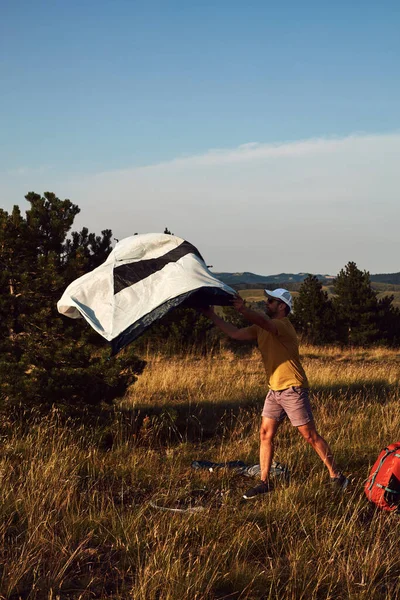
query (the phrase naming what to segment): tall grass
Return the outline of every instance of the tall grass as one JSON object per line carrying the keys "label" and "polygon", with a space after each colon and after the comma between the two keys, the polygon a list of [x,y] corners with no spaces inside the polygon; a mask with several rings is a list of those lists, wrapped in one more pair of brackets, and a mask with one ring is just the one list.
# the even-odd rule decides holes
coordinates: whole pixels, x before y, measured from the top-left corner
{"label": "tall grass", "polygon": [[[277,438],[277,460],[288,465],[292,474],[290,485],[277,482],[274,492],[250,504],[240,504],[241,495],[254,481],[223,471],[212,473],[191,470],[193,459],[257,461],[259,414],[266,388],[264,372],[257,352],[239,359],[229,352],[210,358],[191,356],[166,360],[162,356],[150,357],[149,365],[115,413],[111,413],[106,436],[89,424],[62,423],[56,410],[37,426],[10,426],[2,440],[0,452],[1,501],[0,550],[1,569],[0,597],[6,599],[79,599],[100,598],[151,600],[281,599],[392,599],[400,597],[399,515],[376,511],[365,499],[362,485],[378,452],[385,445],[400,438],[399,378],[400,362],[395,352],[383,349],[342,351],[338,349],[303,347],[304,362],[313,388],[313,406],[318,428],[331,445],[340,464],[352,480],[348,493],[332,496],[328,474],[317,457],[288,423],[283,424]],[[175,514],[158,510],[151,505],[182,506],[196,493],[200,489],[203,512]]]}

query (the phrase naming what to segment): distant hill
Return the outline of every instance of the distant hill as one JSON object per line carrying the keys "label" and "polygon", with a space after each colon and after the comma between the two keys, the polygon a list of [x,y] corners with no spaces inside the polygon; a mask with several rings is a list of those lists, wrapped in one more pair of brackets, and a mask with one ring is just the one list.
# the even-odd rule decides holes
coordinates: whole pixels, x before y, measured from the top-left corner
{"label": "distant hill", "polygon": [[[282,273],[274,275],[259,275],[249,272],[236,273],[220,272],[215,272],[216,277],[228,285],[239,288],[244,287],[248,288],[252,286],[257,287],[275,285],[277,286],[285,284],[288,286],[292,286],[296,284],[301,284],[309,273]],[[379,283],[391,285],[400,285],[400,272],[391,274],[375,274],[370,276],[371,283]],[[317,274],[318,279],[325,285],[331,285],[336,276],[325,274]]]}
{"label": "distant hill", "polygon": [[371,275],[370,278],[371,282],[382,283],[389,284],[400,285],[400,272],[396,273],[390,274],[379,274]]}
{"label": "distant hill", "polygon": [[[266,285],[291,284],[302,283],[309,273],[300,273],[296,274],[288,273],[282,273],[274,275],[259,275],[249,272],[237,273],[215,272],[216,277],[228,285],[233,286],[245,286],[247,287],[252,284],[257,286]],[[317,277],[323,282],[333,281],[334,277],[329,275],[324,275],[318,274]]]}

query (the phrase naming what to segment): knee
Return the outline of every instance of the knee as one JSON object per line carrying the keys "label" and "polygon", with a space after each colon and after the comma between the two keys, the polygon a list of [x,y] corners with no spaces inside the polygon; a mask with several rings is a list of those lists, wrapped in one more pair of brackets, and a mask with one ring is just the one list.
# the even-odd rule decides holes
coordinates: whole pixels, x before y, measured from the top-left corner
{"label": "knee", "polygon": [[317,442],[319,438],[319,434],[314,430],[307,430],[309,431],[302,432],[301,431],[302,435],[306,442],[312,446],[314,446]]}
{"label": "knee", "polygon": [[261,427],[260,430],[260,441],[266,443],[272,443],[274,436],[274,431],[268,428]]}

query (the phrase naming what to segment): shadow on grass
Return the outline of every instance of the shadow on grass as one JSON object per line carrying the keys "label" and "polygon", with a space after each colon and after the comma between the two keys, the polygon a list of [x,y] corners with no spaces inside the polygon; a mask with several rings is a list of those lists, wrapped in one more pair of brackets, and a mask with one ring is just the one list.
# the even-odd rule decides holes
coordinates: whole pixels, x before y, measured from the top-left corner
{"label": "shadow on grass", "polygon": [[[121,411],[122,422],[135,436],[139,444],[153,443],[156,441],[160,444],[187,441],[193,443],[200,443],[214,437],[223,437],[236,432],[242,436],[254,432],[254,421],[259,418],[264,401],[264,397],[257,397],[252,399],[210,402],[205,401],[192,403],[185,401],[168,402],[161,406],[153,407],[146,405],[139,405],[132,409],[125,409]],[[368,403],[384,404],[398,391],[398,387],[391,386],[384,380],[379,379],[368,383],[351,384],[347,386],[340,384],[325,386],[318,386],[312,389],[312,397],[318,397],[318,403],[323,404],[325,397],[334,398],[337,403],[348,402],[355,409]]]}
{"label": "shadow on grass", "polygon": [[124,409],[121,413],[123,426],[128,428],[135,437],[139,445],[157,442],[161,444],[186,441],[192,443],[200,443],[215,437],[220,438],[231,434],[236,430],[242,435],[246,435],[254,430],[254,419],[259,416],[263,402],[263,398],[255,398],[245,401],[239,400],[227,402],[222,400],[210,402],[205,401],[193,403],[182,402],[168,403],[162,406],[150,407],[145,405],[137,406],[133,409]]}
{"label": "shadow on grass", "polygon": [[[136,444],[146,446],[162,445],[184,442],[201,443],[210,439],[236,435],[241,437],[252,434],[259,421],[264,400],[262,396],[251,398],[229,400],[188,402],[187,398],[166,401],[163,405],[153,406],[144,403],[131,408],[112,406],[80,407],[56,407],[53,411],[53,417],[60,425],[85,436],[87,443],[92,443],[105,450],[111,449],[115,445],[133,439]],[[321,385],[313,387],[311,396],[312,404],[324,405],[325,401],[330,404],[335,403],[335,410],[342,405],[348,410],[354,410],[368,403],[384,404],[399,393],[399,386],[389,385],[386,380],[378,379],[364,383]],[[28,433],[33,425],[43,423],[43,414],[38,414],[30,418],[25,412],[22,418],[16,418],[14,424],[19,424],[20,433]],[[7,428],[9,433],[14,428]]]}
{"label": "shadow on grass", "polygon": [[384,379],[377,379],[366,382],[358,382],[347,384],[340,382],[328,385],[317,385],[312,387],[312,395],[317,395],[322,397],[327,396],[332,396],[340,400],[350,400],[353,402],[363,404],[367,401],[372,401],[379,404],[385,404],[393,394],[399,393],[399,385],[391,385]]}

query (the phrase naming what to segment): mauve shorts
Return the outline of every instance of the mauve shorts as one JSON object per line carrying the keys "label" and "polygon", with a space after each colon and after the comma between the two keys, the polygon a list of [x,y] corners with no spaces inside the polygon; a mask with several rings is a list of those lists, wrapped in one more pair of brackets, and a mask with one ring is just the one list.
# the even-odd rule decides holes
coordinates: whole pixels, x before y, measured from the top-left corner
{"label": "mauve shorts", "polygon": [[312,410],[310,404],[308,389],[295,386],[279,391],[270,390],[266,397],[262,413],[263,417],[271,418],[281,422],[287,415],[293,426],[298,427],[304,425],[313,420]]}

